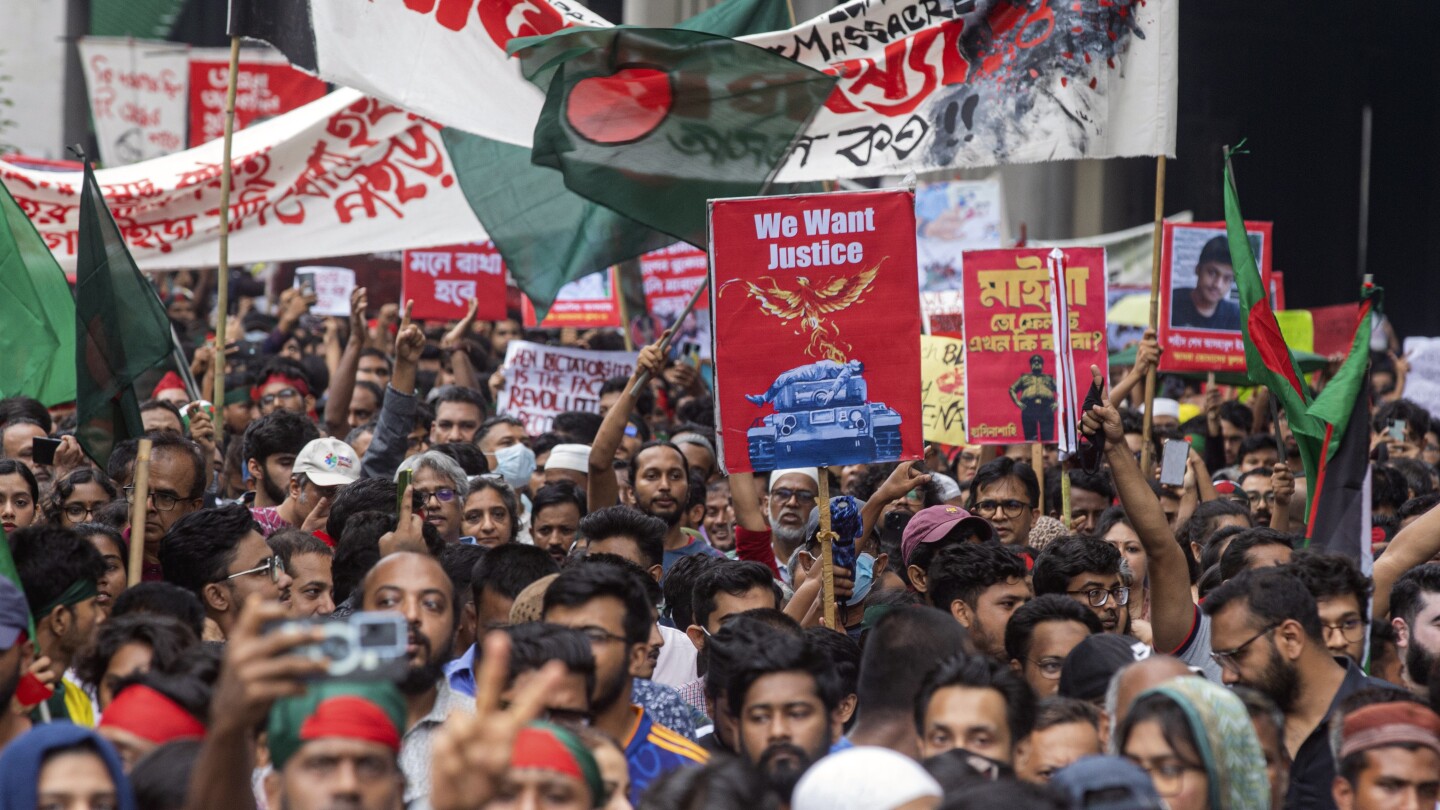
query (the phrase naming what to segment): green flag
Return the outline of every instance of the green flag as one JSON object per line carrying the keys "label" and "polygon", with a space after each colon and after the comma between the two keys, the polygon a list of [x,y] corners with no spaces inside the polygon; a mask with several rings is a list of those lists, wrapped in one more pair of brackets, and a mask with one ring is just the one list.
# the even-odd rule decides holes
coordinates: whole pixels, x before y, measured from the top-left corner
{"label": "green flag", "polygon": [[[509,273],[534,304],[542,319],[562,285],[675,242],[674,238],[580,196],[566,187],[563,175],[549,167],[532,164],[530,149],[447,128],[442,134],[462,191],[506,262]],[[784,0],[725,0],[675,27],[732,37],[787,28],[793,23]]]}
{"label": "green flag", "polygon": [[654,229],[699,246],[704,244],[707,199],[752,196],[763,193],[800,134],[828,96],[837,79],[758,47],[714,34],[687,30],[618,27],[607,29],[569,29],[544,37],[517,39],[510,46],[527,78],[548,92],[536,129],[531,161],[560,170],[568,189]]}
{"label": "green flag", "polygon": [[50,406],[73,401],[76,397],[75,370],[73,364],[75,303],[63,272],[36,230],[4,186],[0,183],[0,396],[26,395]]}
{"label": "green flag", "polygon": [[115,444],[144,433],[133,383],[142,373],[168,360],[173,348],[170,323],[154,289],[140,273],[103,198],[90,165],[86,162],[82,189],[77,250],[76,325],[77,437],[86,453],[103,468]]}
{"label": "green flag", "polygon": [[[0,575],[7,579],[24,595],[24,587],[13,559],[9,539],[4,530],[0,527]],[[36,637],[33,613],[30,614],[27,607],[28,635],[32,640]]]}

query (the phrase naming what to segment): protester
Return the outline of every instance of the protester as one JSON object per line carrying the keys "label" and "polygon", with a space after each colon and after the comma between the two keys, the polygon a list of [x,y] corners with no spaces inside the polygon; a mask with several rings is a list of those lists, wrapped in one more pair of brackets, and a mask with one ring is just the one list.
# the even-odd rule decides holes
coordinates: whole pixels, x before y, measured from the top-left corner
{"label": "protester", "polygon": [[931,561],[926,572],[927,595],[934,606],[950,613],[961,626],[966,628],[975,647],[986,654],[1005,660],[1006,628],[1016,610],[1030,599],[1024,564],[1019,556],[1004,546],[963,543],[942,549]]}
{"label": "protester", "polygon": [[1045,698],[1058,693],[1063,668],[1073,650],[1090,636],[1103,632],[1103,626],[1093,612],[1064,596],[1052,594],[1038,597],[1016,609],[1006,626],[1004,636],[1004,651],[1011,667],[1018,671],[1038,697]]}
{"label": "protester", "polygon": [[1036,700],[1029,687],[1007,666],[990,657],[960,653],[944,661],[927,676],[915,700],[915,722],[920,735],[920,753],[927,758],[958,747],[1008,765],[1013,765],[1018,747],[1029,735],[1034,725]]}
{"label": "protester", "polygon": [[1057,772],[1086,757],[1097,756],[1103,753],[1100,710],[1089,703],[1069,698],[1051,697],[1037,703],[1034,727],[1020,747],[1023,752],[1016,763],[1016,775],[1020,780],[1047,784]]}
{"label": "protester", "polygon": [[1427,708],[1404,702],[1391,702],[1363,707],[1333,720],[1339,727],[1339,747],[1337,753],[1337,772],[1332,789],[1335,805],[1343,810],[1365,810],[1397,806],[1432,807],[1440,796],[1440,717]]}

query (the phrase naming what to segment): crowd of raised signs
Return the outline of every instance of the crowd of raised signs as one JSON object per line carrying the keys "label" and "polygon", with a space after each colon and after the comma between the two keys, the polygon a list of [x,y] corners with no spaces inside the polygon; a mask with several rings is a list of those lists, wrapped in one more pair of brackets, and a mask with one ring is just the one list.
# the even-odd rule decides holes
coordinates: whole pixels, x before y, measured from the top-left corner
{"label": "crowd of raised signs", "polygon": [[[0,808],[359,810],[513,808],[885,810],[988,808],[1434,808],[1440,788],[1440,525],[1440,441],[1425,410],[1404,398],[1405,369],[1388,332],[1378,331],[1373,355],[1372,548],[1315,552],[1302,538],[1306,480],[1286,425],[1259,394],[1162,378],[1148,451],[1138,404],[1159,345],[1148,335],[1102,404],[1079,419],[1082,434],[1105,439],[1099,467],[1063,469],[1050,447],[1038,472],[1030,446],[927,446],[923,461],[727,475],[717,464],[715,408],[702,374],[653,345],[642,348],[634,376],[604,381],[600,413],[563,412],[541,436],[495,408],[511,339],[622,351],[619,332],[524,332],[518,320],[418,324],[354,291],[351,318],[317,318],[298,289],[262,306],[242,294],[223,359],[203,344],[209,296],[188,291],[185,275],[167,277],[162,294],[204,391],[223,374],[224,402],[198,403],[177,375],[146,383],[141,415],[150,443],[142,538],[131,534],[138,440],[121,441],[101,466],[80,451],[73,412],[17,396],[0,401],[0,515],[18,579],[0,583]],[[817,500],[834,496],[833,620],[827,617]],[[1156,484],[1164,440],[1191,440],[1183,485]],[[138,584],[129,585],[130,544],[143,544]]]}

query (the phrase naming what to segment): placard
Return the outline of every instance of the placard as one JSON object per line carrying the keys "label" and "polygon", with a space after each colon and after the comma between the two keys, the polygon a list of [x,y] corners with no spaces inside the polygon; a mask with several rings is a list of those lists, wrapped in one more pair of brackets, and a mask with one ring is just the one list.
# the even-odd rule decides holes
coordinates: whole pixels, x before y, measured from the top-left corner
{"label": "placard", "polygon": [[913,193],[889,190],[710,201],[711,310],[714,314],[717,416],[721,431],[721,461],[730,472],[916,459],[922,456],[920,334]]}
{"label": "placard", "polygon": [[916,191],[917,246],[921,289],[926,291],[959,290],[961,285],[960,267],[963,251],[1001,247],[1003,206],[1000,180],[996,178],[985,180],[958,180],[918,185]]}
{"label": "placard", "polygon": [[[326,95],[326,83],[291,66],[284,56],[269,49],[242,49],[237,79],[234,128],[238,131],[253,124],[301,107]],[[193,147],[222,137],[229,70],[229,48],[208,48],[191,50],[189,89],[189,145]]]}
{"label": "placard", "polygon": [[623,322],[618,281],[615,266],[606,270],[586,276],[565,285],[558,291],[556,299],[543,321],[537,323],[536,312],[529,296],[524,296],[522,302],[524,328],[572,328],[583,329],[621,326]]}
{"label": "placard", "polygon": [[324,316],[349,317],[351,313],[350,298],[355,286],[355,272],[351,269],[339,267],[315,266],[302,266],[296,268],[293,286],[299,288],[308,286],[314,289],[317,301],[310,310],[312,314]]}
{"label": "placard", "polygon": [[922,388],[922,417],[925,441],[957,446],[965,444],[964,418],[965,394],[963,354],[964,341],[950,337],[921,335]]}
{"label": "placard", "polygon": [[[1241,325],[1242,313],[1224,222],[1182,224],[1166,222],[1163,229],[1160,277],[1160,304],[1158,338],[1163,350],[1158,364],[1161,372],[1244,372],[1246,363]],[[1261,289],[1270,289],[1272,223],[1247,221],[1245,225],[1261,275]]]}
{"label": "placard", "polygon": [[[648,314],[654,318],[653,329],[657,334],[673,326],[678,315],[683,310],[698,287],[705,283],[708,272],[708,256],[704,251],[685,243],[677,244],[642,255],[639,261]],[[709,359],[711,355],[711,324],[708,295],[701,295],[693,311],[676,331],[671,343],[673,358]]]}
{"label": "placard", "polygon": [[470,243],[404,251],[402,258],[402,300],[413,300],[412,318],[418,320],[459,320],[467,314],[469,301],[479,299],[475,319],[493,321],[506,318],[506,270],[501,254],[491,241]]}
{"label": "placard", "polygon": [[600,390],[605,381],[613,377],[630,377],[636,365],[637,353],[592,351],[545,345],[512,339],[508,346],[504,363],[505,385],[501,389],[497,404],[499,413],[517,417],[525,423],[527,432],[533,436],[549,431],[555,416],[566,411],[599,413]]}
{"label": "placard", "polygon": [[[964,256],[964,362],[965,391],[986,393],[966,398],[965,425],[969,444],[1001,444],[1056,441],[1059,409],[1056,354],[1053,337],[1047,257],[1052,247],[967,252]],[[1069,308],[1068,315],[1077,385],[1088,388],[1090,365],[1097,365],[1108,378],[1106,327],[1107,279],[1104,248],[1071,248],[1063,251]]]}
{"label": "placard", "polygon": [[180,43],[126,38],[84,37],[78,42],[100,161],[107,166],[126,165],[177,152],[186,148],[186,135],[189,71],[188,47]]}

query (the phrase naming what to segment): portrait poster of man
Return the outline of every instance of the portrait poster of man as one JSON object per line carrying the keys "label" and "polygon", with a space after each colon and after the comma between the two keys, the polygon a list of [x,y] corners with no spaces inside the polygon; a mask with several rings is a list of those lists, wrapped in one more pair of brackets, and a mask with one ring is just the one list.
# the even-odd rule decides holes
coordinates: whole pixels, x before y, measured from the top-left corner
{"label": "portrait poster of man", "polygon": [[[1212,223],[1165,223],[1162,238],[1160,340],[1166,351],[1162,354],[1160,371],[1244,371],[1244,354],[1241,327],[1242,312],[1224,222]],[[1246,222],[1247,233],[1265,284],[1270,280],[1270,223]]]}
{"label": "portrait poster of man", "polygon": [[[1051,248],[1024,248],[965,252],[964,256],[963,327],[966,404],[965,424],[970,444],[999,444],[1056,441],[1059,406],[1056,354],[1052,332],[1050,275],[1047,260]],[[1069,307],[1070,347],[1082,391],[1089,382],[1089,366],[1095,365],[1108,375],[1106,322],[1107,316],[1107,271],[1104,248],[1068,248],[1062,259]]]}
{"label": "portrait poster of man", "polygon": [[722,465],[731,472],[916,459],[922,456],[920,314],[913,195],[907,191],[870,191],[710,201],[710,297],[714,339],[715,393]]}

